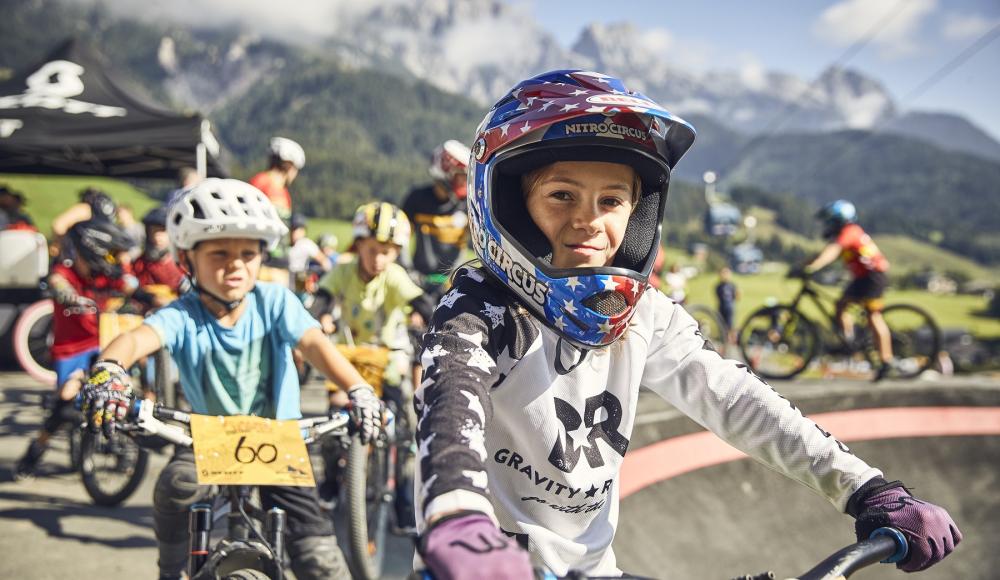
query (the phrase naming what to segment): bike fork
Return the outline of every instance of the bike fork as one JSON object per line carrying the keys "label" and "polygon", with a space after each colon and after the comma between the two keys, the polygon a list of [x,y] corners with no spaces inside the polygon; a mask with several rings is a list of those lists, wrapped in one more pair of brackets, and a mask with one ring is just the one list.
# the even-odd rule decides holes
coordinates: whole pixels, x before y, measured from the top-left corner
{"label": "bike fork", "polygon": [[189,577],[194,578],[199,570],[204,566],[208,558],[213,516],[211,505],[197,504],[191,507],[190,516],[190,527],[191,535],[190,550]]}
{"label": "bike fork", "polygon": [[273,577],[276,580],[283,580],[284,539],[287,515],[285,511],[279,508],[273,507],[267,512],[265,525],[266,529],[267,538],[274,552],[274,572]]}

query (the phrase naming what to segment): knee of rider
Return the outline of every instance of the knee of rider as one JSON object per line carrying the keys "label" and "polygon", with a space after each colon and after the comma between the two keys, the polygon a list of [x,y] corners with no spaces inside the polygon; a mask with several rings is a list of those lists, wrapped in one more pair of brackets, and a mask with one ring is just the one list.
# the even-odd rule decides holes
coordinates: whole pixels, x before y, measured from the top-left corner
{"label": "knee of rider", "polygon": [[334,535],[319,535],[317,536],[305,536],[290,541],[287,546],[288,553],[292,562],[298,564],[304,568],[318,568],[329,572],[337,567],[343,557]]}
{"label": "knee of rider", "polygon": [[167,465],[161,473],[154,488],[153,504],[156,511],[166,514],[182,512],[186,513],[191,506],[203,499],[206,490],[197,484],[196,475],[192,469],[182,467],[174,462]]}
{"label": "knee of rider", "polygon": [[57,397],[52,408],[47,414],[43,424],[43,429],[48,433],[54,433],[63,423],[70,423],[75,420],[77,413],[70,402]]}

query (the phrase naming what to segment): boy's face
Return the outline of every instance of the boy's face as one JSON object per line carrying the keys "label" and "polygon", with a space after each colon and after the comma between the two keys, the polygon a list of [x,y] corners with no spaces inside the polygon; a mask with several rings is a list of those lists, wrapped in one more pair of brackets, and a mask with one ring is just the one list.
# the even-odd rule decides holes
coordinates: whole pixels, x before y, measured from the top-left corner
{"label": "boy's face", "polygon": [[558,162],[541,169],[525,193],[528,213],[552,246],[552,265],[558,268],[601,267],[610,265],[622,241],[633,207],[635,173],[631,167],[620,164],[600,162],[575,162]]}
{"label": "boy's face", "polygon": [[164,227],[152,225],[146,227],[146,245],[159,250],[163,250],[169,248],[169,238]]}
{"label": "boy's face", "polygon": [[400,247],[394,244],[386,242],[381,242],[373,238],[361,238],[356,245],[356,250],[358,255],[360,271],[364,278],[371,279],[385,271],[391,263],[395,262],[399,255]]}
{"label": "boy's face", "polygon": [[233,301],[241,299],[254,287],[261,267],[262,259],[261,244],[260,240],[231,238],[227,239],[204,241],[188,253],[194,269],[194,274],[200,285],[216,296]]}

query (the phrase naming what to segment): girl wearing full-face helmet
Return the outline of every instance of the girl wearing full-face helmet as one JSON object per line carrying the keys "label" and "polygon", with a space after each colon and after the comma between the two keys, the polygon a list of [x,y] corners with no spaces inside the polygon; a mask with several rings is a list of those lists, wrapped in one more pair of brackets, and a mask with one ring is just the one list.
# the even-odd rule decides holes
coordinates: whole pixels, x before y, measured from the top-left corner
{"label": "girl wearing full-face helmet", "polygon": [[[563,69],[522,81],[491,109],[477,131],[469,173],[469,213],[472,243],[481,265],[460,270],[433,315],[422,355],[425,373],[418,392],[418,514],[421,564],[441,578],[528,578],[532,563],[564,576],[571,569],[602,577],[621,574],[611,547],[617,525],[620,469],[632,434],[640,385],[647,387],[739,449],[827,497],[833,505],[858,517],[858,533],[866,536],[873,523],[907,523],[914,554],[904,566],[923,567],[941,558],[961,538],[944,509],[925,503],[908,503],[894,515],[880,509],[909,495],[898,482],[889,483],[740,364],[722,358],[700,334],[697,324],[681,307],[647,285],[658,247],[670,173],[695,138],[692,127],[613,77],[593,72]],[[943,550],[931,550],[926,538],[948,539]]]}

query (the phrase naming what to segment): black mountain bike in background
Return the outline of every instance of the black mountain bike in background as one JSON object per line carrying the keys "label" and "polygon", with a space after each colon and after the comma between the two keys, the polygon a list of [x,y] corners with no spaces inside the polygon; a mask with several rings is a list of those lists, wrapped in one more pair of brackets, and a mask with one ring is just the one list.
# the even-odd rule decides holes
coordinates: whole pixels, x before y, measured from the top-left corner
{"label": "black mountain bike in background", "polygon": [[[789,278],[801,278],[802,286],[790,303],[763,307],[752,313],[739,330],[738,343],[746,362],[761,376],[772,379],[789,379],[805,371],[814,360],[821,356],[837,359],[851,371],[866,378],[874,378],[882,363],[874,337],[869,326],[867,312],[859,305],[848,306],[848,312],[854,317],[854,340],[846,339],[835,317],[836,296],[813,282],[811,278],[800,273],[792,273]],[[890,332],[892,348],[897,364],[892,376],[899,378],[914,378],[934,363],[941,348],[941,332],[933,317],[924,309],[908,304],[891,304],[881,311]],[[802,311],[807,300],[822,316],[822,323],[817,323]]]}

